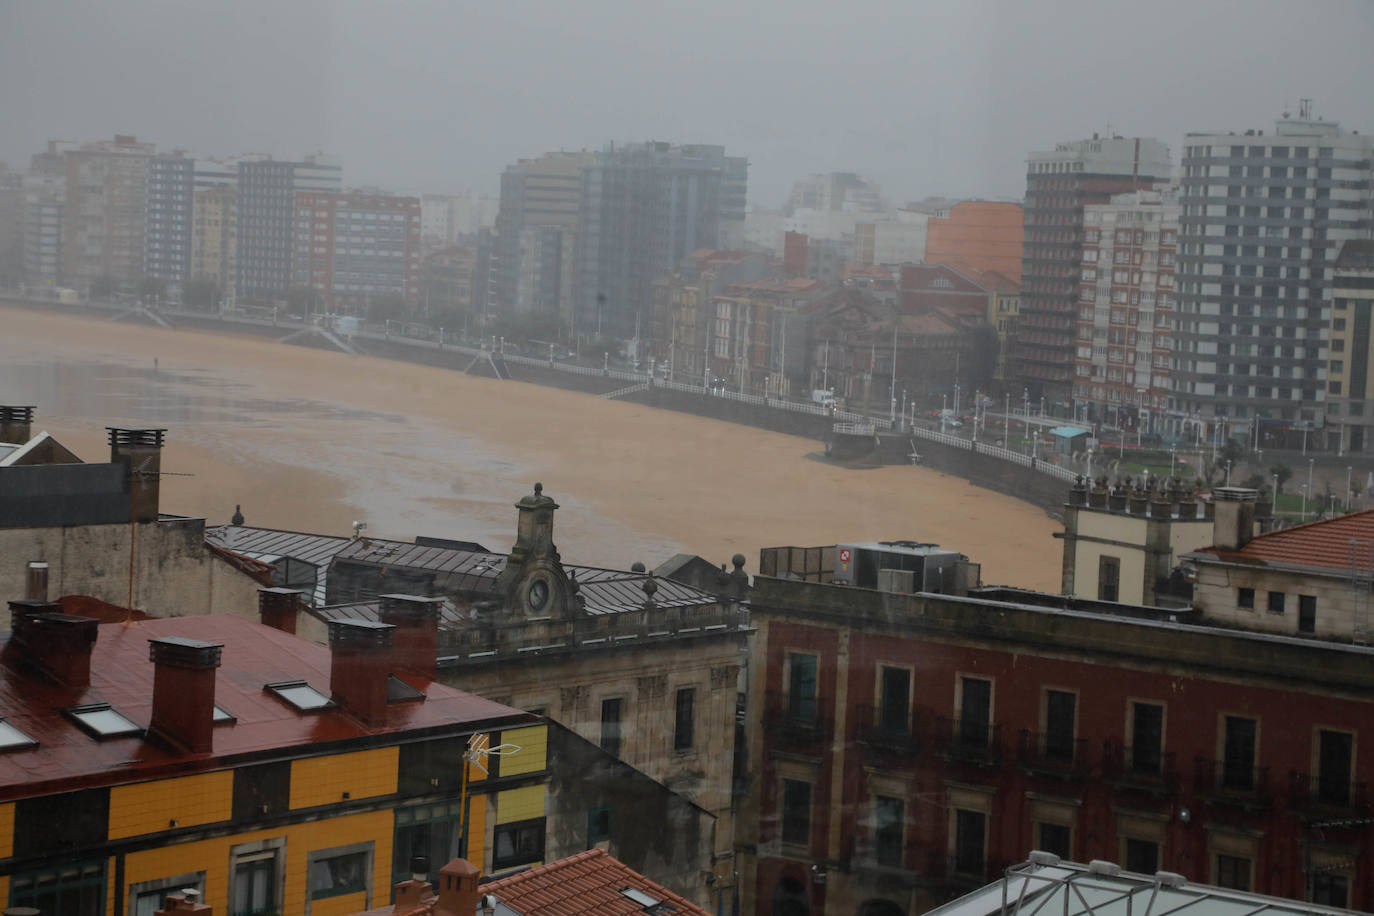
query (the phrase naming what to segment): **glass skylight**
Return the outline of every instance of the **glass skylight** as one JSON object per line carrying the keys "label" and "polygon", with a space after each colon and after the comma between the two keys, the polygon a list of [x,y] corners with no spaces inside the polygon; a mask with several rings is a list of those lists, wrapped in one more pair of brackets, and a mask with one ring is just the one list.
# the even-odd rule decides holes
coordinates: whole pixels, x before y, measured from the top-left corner
{"label": "glass skylight", "polygon": [[140,733],[142,729],[126,717],[114,710],[107,704],[98,704],[67,709],[67,714],[82,727],[97,738],[105,738]]}
{"label": "glass skylight", "polygon": [[331,706],[332,702],[327,696],[321,693],[303,681],[296,681],[265,685],[265,689],[269,690],[299,711],[315,711]]}
{"label": "glass skylight", "polygon": [[8,722],[0,718],[0,750],[9,750],[35,746],[37,742],[29,736]]}
{"label": "glass skylight", "polygon": [[236,721],[236,717],[223,708],[216,704],[213,708],[213,712],[212,719],[215,724],[225,723],[231,723]]}

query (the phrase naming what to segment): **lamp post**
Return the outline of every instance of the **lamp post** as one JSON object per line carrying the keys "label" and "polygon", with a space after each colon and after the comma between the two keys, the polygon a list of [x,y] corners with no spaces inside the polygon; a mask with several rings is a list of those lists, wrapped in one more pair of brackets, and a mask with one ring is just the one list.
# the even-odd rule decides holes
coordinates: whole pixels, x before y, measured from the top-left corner
{"label": "lamp post", "polygon": [[1345,505],[1345,510],[1348,514],[1351,508],[1352,498],[1352,466],[1347,466],[1347,497]]}
{"label": "lamp post", "polygon": [[1300,489],[1302,494],[1301,511],[1300,517],[1302,522],[1306,522],[1306,507],[1308,491],[1308,484],[1301,484]]}
{"label": "lamp post", "polygon": [[1274,483],[1273,492],[1273,510],[1275,517],[1277,517],[1278,511],[1279,486],[1278,477],[1276,473],[1272,478]]}
{"label": "lamp post", "polygon": [[1029,399],[1028,388],[1023,388],[1023,417],[1026,437],[1029,438]]}
{"label": "lamp post", "polygon": [[1175,476],[1175,464],[1176,448],[1171,447],[1170,451],[1171,461],[1171,465],[1170,476],[1173,477]]}
{"label": "lamp post", "polygon": [[1313,472],[1314,458],[1309,458],[1309,469],[1307,485],[1308,494],[1312,492],[1313,478]]}

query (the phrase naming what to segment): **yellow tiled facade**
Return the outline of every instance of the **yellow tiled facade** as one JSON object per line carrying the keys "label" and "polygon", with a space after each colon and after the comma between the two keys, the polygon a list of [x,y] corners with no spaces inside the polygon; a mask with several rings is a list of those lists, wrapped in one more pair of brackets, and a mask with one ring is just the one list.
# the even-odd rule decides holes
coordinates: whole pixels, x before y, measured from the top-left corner
{"label": "yellow tiled facade", "polygon": [[301,759],[292,762],[290,797],[290,809],[332,804],[345,799],[359,799],[391,794],[397,792],[398,764],[398,747],[390,747],[354,753]]}
{"label": "yellow tiled facade", "polygon": [[189,827],[224,821],[230,819],[233,782],[232,770],[173,779],[113,787],[110,794],[109,839],[120,839],[154,833],[178,827]]}
{"label": "yellow tiled facade", "polygon": [[[398,861],[394,848],[404,826],[398,813],[420,809],[445,811],[450,825],[458,815],[459,789],[436,790],[434,795],[403,796],[402,749],[397,745],[289,760],[289,807],[272,811],[272,825],[261,829],[234,806],[234,769],[110,787],[106,840],[121,842],[121,851],[46,855],[41,864],[14,860],[16,809],[27,801],[0,804],[0,899],[12,905],[28,905],[20,893],[10,897],[17,877],[32,886],[77,862],[105,886],[102,914],[134,916],[163,894],[196,885],[217,916],[246,911],[284,916],[344,916],[389,903],[398,866],[408,873],[408,863]],[[519,751],[503,758],[494,777],[469,766],[467,857],[486,871],[493,869],[487,826],[545,816],[547,727],[539,725],[506,731],[492,740],[520,746]],[[237,869],[251,868],[257,862],[274,899],[265,907],[234,899]],[[343,880],[320,860],[348,860]],[[331,889],[310,891],[325,873],[336,882]]]}

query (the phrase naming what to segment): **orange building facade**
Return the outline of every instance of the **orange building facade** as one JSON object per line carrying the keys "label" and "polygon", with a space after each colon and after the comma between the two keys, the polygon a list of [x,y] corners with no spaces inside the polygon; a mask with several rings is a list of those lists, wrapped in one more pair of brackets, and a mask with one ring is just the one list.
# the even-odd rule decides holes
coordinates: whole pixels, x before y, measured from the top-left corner
{"label": "orange building facade", "polygon": [[1020,283],[1024,217],[1021,204],[1006,202],[966,201],[950,206],[947,217],[931,218],[928,224],[926,262],[933,264],[943,263],[997,272]]}

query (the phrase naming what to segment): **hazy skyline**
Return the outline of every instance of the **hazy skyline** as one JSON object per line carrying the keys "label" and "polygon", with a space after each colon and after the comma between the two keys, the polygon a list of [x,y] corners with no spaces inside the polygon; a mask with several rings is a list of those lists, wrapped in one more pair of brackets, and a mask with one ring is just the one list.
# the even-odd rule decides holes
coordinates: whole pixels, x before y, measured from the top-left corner
{"label": "hazy skyline", "polygon": [[48,139],[97,140],[121,132],[204,156],[264,151],[285,159],[321,150],[342,160],[347,185],[380,185],[411,193],[472,190],[494,194],[505,165],[543,152],[649,139],[720,144],[750,159],[750,201],[758,206],[777,207],[795,179],[811,172],[857,171],[877,180],[894,203],[931,194],[1021,197],[1026,152],[1106,130],[1167,141],[1177,164],[1184,131],[1266,129],[1301,97],[1315,98],[1315,112],[1363,132],[1373,128],[1366,50],[1374,41],[1374,4],[1357,0],[1308,6],[1271,0],[1154,3],[832,3],[766,0],[745,6],[714,0],[666,10],[620,0],[582,4],[267,2],[248,0],[212,6],[163,0],[29,3],[0,0],[0,161],[23,168]]}

